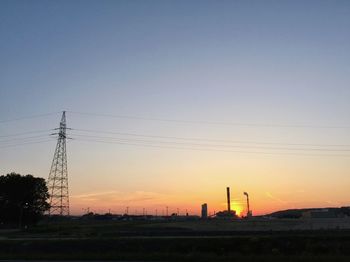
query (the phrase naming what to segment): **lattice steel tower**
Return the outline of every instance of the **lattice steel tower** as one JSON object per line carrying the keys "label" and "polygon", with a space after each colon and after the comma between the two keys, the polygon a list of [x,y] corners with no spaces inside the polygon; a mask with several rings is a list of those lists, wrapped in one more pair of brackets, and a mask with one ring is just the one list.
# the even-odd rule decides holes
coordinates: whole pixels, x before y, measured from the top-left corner
{"label": "lattice steel tower", "polygon": [[69,215],[69,202],[68,179],[67,165],[66,144],[66,120],[65,111],[63,111],[62,117],[60,123],[60,127],[56,130],[58,130],[58,139],[52,163],[49,175],[48,182],[48,186],[50,197],[50,206],[49,215]]}

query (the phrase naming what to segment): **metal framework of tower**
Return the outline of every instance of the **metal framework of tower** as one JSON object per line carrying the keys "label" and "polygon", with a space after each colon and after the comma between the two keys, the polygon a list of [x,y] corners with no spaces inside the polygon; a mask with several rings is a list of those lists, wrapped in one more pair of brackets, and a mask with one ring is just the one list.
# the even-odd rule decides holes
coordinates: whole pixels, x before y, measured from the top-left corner
{"label": "metal framework of tower", "polygon": [[64,110],[62,116],[58,130],[58,138],[56,147],[50,171],[48,179],[48,188],[50,196],[49,202],[50,206],[49,215],[69,215],[69,202],[68,179],[67,165],[66,144],[66,116]]}

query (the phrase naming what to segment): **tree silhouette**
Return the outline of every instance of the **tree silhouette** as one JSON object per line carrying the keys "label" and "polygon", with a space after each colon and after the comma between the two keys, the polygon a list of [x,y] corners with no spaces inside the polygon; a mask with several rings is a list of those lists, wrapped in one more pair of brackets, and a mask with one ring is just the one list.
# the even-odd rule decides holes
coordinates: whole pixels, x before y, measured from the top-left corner
{"label": "tree silhouette", "polygon": [[2,224],[17,225],[21,226],[36,223],[44,213],[45,211],[49,209],[49,204],[46,202],[49,197],[48,191],[45,180],[42,178],[37,178],[30,175],[21,176],[20,174],[12,173],[0,177],[0,221]]}

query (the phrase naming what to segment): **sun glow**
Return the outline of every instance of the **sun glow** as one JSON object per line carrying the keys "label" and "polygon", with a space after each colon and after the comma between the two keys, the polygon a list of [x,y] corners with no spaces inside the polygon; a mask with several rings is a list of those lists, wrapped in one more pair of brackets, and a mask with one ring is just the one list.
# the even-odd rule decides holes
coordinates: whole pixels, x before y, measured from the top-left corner
{"label": "sun glow", "polygon": [[236,203],[234,202],[232,203],[231,204],[231,210],[234,210],[235,211],[237,216],[241,217],[243,214],[244,208],[240,203]]}

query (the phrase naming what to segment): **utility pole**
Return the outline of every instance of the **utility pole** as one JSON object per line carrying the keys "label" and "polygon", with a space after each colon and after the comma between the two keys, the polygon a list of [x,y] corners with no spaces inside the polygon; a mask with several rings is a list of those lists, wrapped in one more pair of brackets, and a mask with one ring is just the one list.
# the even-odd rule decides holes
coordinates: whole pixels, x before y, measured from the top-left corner
{"label": "utility pole", "polygon": [[249,194],[246,192],[244,192],[245,197],[246,195],[247,203],[247,217],[249,217],[251,213],[250,209],[249,198]]}
{"label": "utility pole", "polygon": [[69,215],[69,202],[68,179],[67,165],[66,144],[66,118],[65,111],[63,111],[61,119],[59,128],[57,128],[58,132],[52,135],[58,135],[58,139],[48,179],[48,187],[50,196],[49,201],[50,204],[49,215]]}

